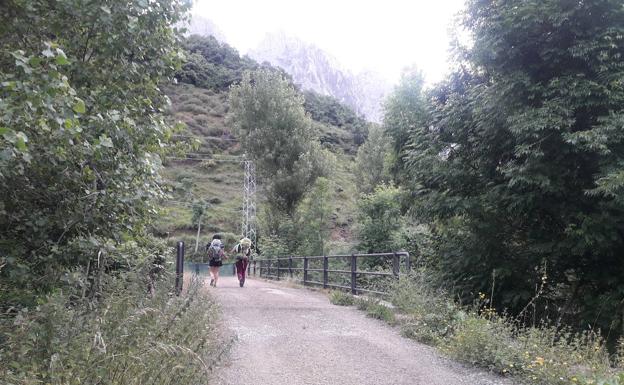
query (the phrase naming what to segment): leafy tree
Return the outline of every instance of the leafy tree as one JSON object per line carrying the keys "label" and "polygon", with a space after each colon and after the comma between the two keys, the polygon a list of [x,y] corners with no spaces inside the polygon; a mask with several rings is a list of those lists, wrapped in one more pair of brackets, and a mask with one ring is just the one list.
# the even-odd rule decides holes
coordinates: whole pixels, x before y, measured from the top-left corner
{"label": "leafy tree", "polygon": [[400,188],[387,185],[380,185],[372,193],[363,195],[358,202],[358,216],[360,248],[368,253],[396,251],[404,247],[402,239],[404,238],[402,233],[404,226],[404,221],[401,209],[401,197],[403,193]]}
{"label": "leafy tree", "polygon": [[[89,261],[127,240],[142,240],[155,211],[154,200],[163,196],[159,181],[160,156],[171,149],[167,141],[172,128],[161,117],[168,100],[159,90],[160,84],[169,80],[179,63],[175,25],[181,18],[186,5],[176,0],[138,0],[83,3],[71,0],[45,1],[6,1],[0,11],[3,32],[0,37],[0,253],[2,259],[0,302],[3,306],[27,304],[60,284],[68,269],[93,270],[98,264]],[[115,260],[100,269],[126,265],[123,260]]]}
{"label": "leafy tree", "polygon": [[195,246],[195,253],[199,252],[198,251],[201,229],[201,225],[203,217],[206,212],[207,206],[206,202],[200,200],[193,203],[192,210],[192,223],[197,223],[197,232]]}
{"label": "leafy tree", "polygon": [[422,73],[415,68],[409,68],[404,71],[399,84],[388,98],[384,106],[384,113],[383,126],[385,131],[391,137],[392,159],[392,171],[398,182],[403,183],[404,181],[401,175],[404,165],[403,159],[410,137],[414,131],[423,127],[427,120],[427,104],[423,92],[424,79]]}
{"label": "leafy tree", "polygon": [[319,177],[315,182],[312,188],[306,195],[299,205],[297,212],[297,217],[298,227],[297,235],[300,239],[299,243],[298,254],[303,255],[325,255],[327,238],[329,237],[331,226],[330,220],[332,211],[331,202],[332,198],[331,193],[331,184],[329,180],[323,177]]}
{"label": "leafy tree", "polygon": [[281,68],[273,67],[267,63],[260,64],[247,56],[240,56],[237,50],[225,43],[220,42],[213,36],[192,35],[182,40],[186,55],[186,60],[181,69],[177,72],[176,77],[179,81],[206,88],[222,91],[226,90],[232,85],[238,83],[242,80],[244,72],[265,68],[281,74],[285,78],[291,79]]}
{"label": "leafy tree", "polygon": [[363,117],[358,116],[353,109],[341,103],[333,97],[319,94],[313,91],[307,90],[303,92],[304,98],[304,108],[310,115],[312,119],[321,123],[343,128],[349,131],[353,134],[354,145],[359,146],[364,142],[368,134],[369,124]]}
{"label": "leafy tree", "polygon": [[367,140],[358,150],[355,162],[355,172],[357,179],[357,186],[360,191],[366,193],[371,193],[379,185],[390,181],[389,166],[390,168],[391,143],[385,138],[384,131],[378,126],[374,125],[371,129]]}
{"label": "leafy tree", "polygon": [[438,240],[439,273],[470,293],[491,287],[494,271],[496,284],[494,304],[516,312],[529,300],[540,277],[532,272],[545,265],[550,289],[544,296],[581,325],[593,324],[609,329],[621,328],[624,263],[624,207],[621,197],[624,148],[624,65],[624,8],[618,0],[594,1],[471,1],[463,23],[473,34],[474,45],[460,52],[461,62],[452,77],[432,91],[433,115],[430,124],[412,133],[413,147],[409,155],[410,171],[416,183],[415,213],[431,223]]}
{"label": "leafy tree", "polygon": [[311,120],[306,116],[303,106],[303,99],[290,84],[288,80],[273,71],[262,69],[252,73],[245,73],[241,83],[232,87],[230,94],[230,121],[240,134],[246,153],[255,163],[266,192],[269,204],[292,216],[297,205],[311,184],[320,176],[324,175],[328,166],[325,159],[332,157],[326,151],[321,149],[316,134],[312,129]]}

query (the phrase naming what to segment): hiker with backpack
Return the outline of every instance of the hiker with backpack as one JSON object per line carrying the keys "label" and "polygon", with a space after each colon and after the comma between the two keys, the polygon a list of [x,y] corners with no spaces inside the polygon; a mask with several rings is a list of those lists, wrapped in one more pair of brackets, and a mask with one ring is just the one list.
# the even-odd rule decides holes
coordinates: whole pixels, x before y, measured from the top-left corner
{"label": "hiker with backpack", "polygon": [[250,256],[251,258],[251,248],[252,242],[249,238],[243,237],[239,242],[231,251],[236,254],[236,262],[235,264],[240,287],[242,288],[244,285],[247,267],[248,267]]}
{"label": "hiker with backpack", "polygon": [[219,270],[223,263],[223,259],[227,258],[223,250],[224,246],[221,240],[220,235],[216,234],[209,245],[207,245],[207,251],[209,263],[210,273],[211,277],[210,286],[216,287],[219,276]]}

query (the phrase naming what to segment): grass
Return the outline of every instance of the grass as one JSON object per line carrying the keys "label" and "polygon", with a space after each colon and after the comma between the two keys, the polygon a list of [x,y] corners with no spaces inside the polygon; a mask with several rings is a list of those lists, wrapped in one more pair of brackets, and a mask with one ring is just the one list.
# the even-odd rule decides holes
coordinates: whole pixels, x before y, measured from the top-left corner
{"label": "grass", "polygon": [[354,297],[352,295],[345,293],[341,291],[332,291],[330,294],[329,299],[332,304],[340,306],[350,306],[354,305],[355,301]]}
{"label": "grass", "polygon": [[483,298],[475,299],[476,306],[466,308],[458,306],[445,291],[434,287],[425,270],[396,282],[391,301],[401,315],[400,327],[404,336],[435,346],[454,359],[487,369],[505,376],[515,376],[527,384],[544,385],[587,384],[618,385],[624,384],[624,374],[621,359],[610,355],[602,338],[591,331],[576,333],[546,325],[538,327],[526,327],[519,325],[511,319],[494,313],[483,306]]}
{"label": "grass", "polygon": [[106,285],[109,289],[96,301],[81,302],[58,293],[37,308],[22,312],[17,317],[0,322],[0,375],[3,384],[12,385],[41,383],[48,384],[117,384],[156,385],[176,383],[209,383],[210,371],[228,350],[229,342],[220,333],[221,327],[218,307],[210,296],[197,285],[193,284],[179,297],[172,295],[173,280],[160,281],[154,296],[148,295],[141,281],[126,276],[114,278]]}

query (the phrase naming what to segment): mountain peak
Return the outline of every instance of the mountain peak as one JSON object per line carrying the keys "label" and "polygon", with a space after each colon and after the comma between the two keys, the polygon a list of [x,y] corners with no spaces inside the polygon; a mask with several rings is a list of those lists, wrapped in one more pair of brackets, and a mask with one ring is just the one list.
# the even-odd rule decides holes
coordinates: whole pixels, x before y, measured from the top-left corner
{"label": "mountain peak", "polygon": [[391,88],[390,84],[382,79],[380,75],[372,71],[366,71],[356,75],[342,66],[338,60],[317,46],[281,31],[273,33],[267,34],[256,49],[251,50],[248,55],[261,63],[265,61],[282,68],[293,77],[294,82],[304,89],[331,96],[351,107],[359,114],[364,115],[369,120],[377,122],[381,121],[381,102]]}

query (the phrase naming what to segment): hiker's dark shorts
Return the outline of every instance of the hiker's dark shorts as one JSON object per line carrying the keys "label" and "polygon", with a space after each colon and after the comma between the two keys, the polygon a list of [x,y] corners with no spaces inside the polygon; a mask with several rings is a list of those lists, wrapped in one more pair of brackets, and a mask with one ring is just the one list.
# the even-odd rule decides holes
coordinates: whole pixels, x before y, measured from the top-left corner
{"label": "hiker's dark shorts", "polygon": [[209,266],[216,267],[221,267],[223,263],[221,260],[210,260],[209,262]]}

